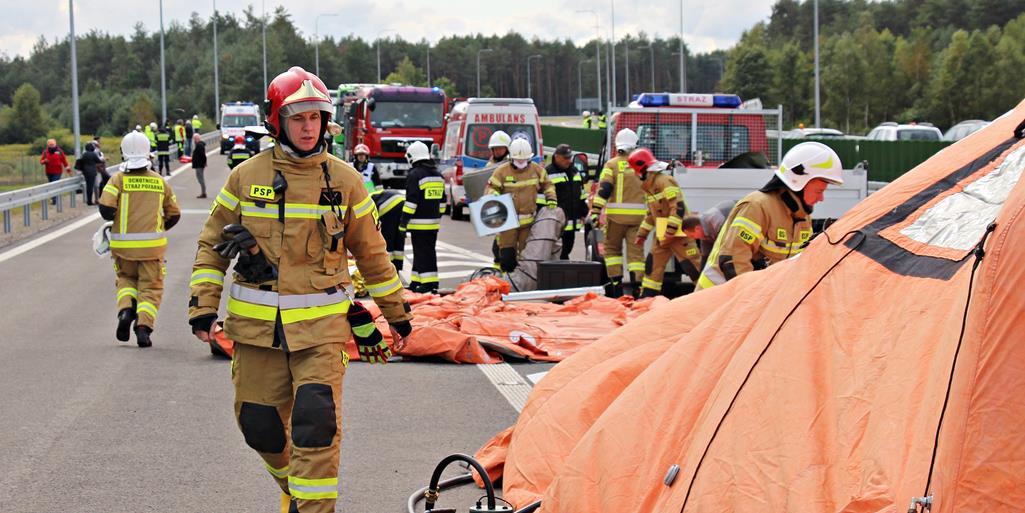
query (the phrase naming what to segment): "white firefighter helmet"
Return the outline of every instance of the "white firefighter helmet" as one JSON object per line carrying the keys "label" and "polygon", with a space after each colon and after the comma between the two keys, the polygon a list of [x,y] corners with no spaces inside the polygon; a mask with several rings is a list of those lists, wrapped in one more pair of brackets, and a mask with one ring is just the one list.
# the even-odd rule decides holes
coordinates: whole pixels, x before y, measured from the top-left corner
{"label": "white firefighter helmet", "polygon": [[489,149],[500,147],[509,147],[511,142],[511,138],[505,131],[498,130],[493,133],[490,138],[488,145]]}
{"label": "white firefighter helmet", "polygon": [[618,131],[615,137],[615,147],[617,151],[623,151],[628,152],[636,148],[639,138],[637,134],[632,130],[628,128],[625,128]]}
{"label": "white firefighter helmet", "polygon": [[514,160],[530,160],[534,155],[530,143],[525,139],[519,138],[512,141],[509,146],[510,158]]}
{"label": "white firefighter helmet", "polygon": [[406,151],[405,157],[410,165],[414,164],[417,162],[430,159],[430,152],[426,144],[420,141],[416,141],[409,145]]}
{"label": "white firefighter helmet", "polygon": [[793,191],[801,191],[813,179],[818,178],[835,185],[843,185],[842,164],[839,157],[833,149],[826,145],[818,142],[804,142],[795,146],[785,154],[779,167],[776,171],[776,175]]}
{"label": "white firefighter helmet", "polygon": [[150,167],[149,153],[150,147],[149,139],[143,134],[137,131],[133,131],[124,136],[121,142],[121,150],[125,164],[127,169],[132,170],[142,168]]}
{"label": "white firefighter helmet", "polygon": [[582,117],[586,118],[591,117],[591,112],[586,110],[582,112]]}
{"label": "white firefighter helmet", "polygon": [[149,127],[153,130],[157,130],[158,128],[158,126],[156,122],[150,122]]}

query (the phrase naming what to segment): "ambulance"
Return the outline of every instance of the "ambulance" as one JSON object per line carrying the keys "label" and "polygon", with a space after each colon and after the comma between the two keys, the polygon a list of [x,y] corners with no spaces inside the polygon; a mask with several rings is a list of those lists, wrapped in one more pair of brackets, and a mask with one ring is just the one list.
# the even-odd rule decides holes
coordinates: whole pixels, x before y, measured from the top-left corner
{"label": "ambulance", "polygon": [[[468,172],[478,178],[475,183],[486,183],[486,178],[477,175],[494,169],[485,169],[491,154],[488,143],[494,131],[503,130],[513,139],[522,138],[529,142],[535,153],[534,162],[543,163],[543,143],[539,116],[532,99],[526,98],[470,98],[452,106],[443,144],[439,149],[439,168],[445,178],[447,196],[450,202],[448,210],[454,220],[465,219],[464,208],[477,197],[468,198],[463,178]],[[471,196],[478,195],[481,191],[471,191]]]}
{"label": "ambulance", "polygon": [[260,143],[258,139],[246,134],[247,127],[259,131],[263,130],[260,108],[253,102],[237,101],[221,105],[221,118],[217,126],[221,130],[220,153],[224,154],[231,150],[236,136],[245,136],[246,145],[253,154],[258,153],[260,149]]}

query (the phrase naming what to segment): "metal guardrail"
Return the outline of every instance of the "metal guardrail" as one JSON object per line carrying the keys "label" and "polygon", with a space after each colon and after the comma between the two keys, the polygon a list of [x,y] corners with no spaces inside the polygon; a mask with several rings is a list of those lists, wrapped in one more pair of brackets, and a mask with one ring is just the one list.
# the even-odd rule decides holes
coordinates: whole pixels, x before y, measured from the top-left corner
{"label": "metal guardrail", "polygon": [[24,226],[30,226],[32,217],[32,205],[38,202],[40,205],[42,220],[49,219],[49,207],[52,200],[58,212],[63,212],[63,196],[68,193],[70,197],[70,207],[75,209],[77,192],[85,187],[85,179],[81,176],[75,176],[48,183],[0,194],[0,210],[3,220],[3,232],[9,234],[12,230],[12,209],[22,208]]}
{"label": "metal guardrail", "polygon": [[[16,190],[0,194],[0,210],[3,222],[3,233],[8,234],[13,230],[12,211],[21,207],[24,227],[31,227],[32,213],[32,206],[39,202],[42,220],[47,220],[49,216],[49,208],[51,204],[56,207],[57,212],[62,212],[64,207],[63,196],[68,193],[70,208],[76,208],[77,193],[85,189],[85,178],[79,175],[48,183]],[[219,129],[200,135],[204,142],[209,143],[213,140],[219,144],[220,134]],[[172,146],[172,151],[176,153],[176,146]],[[114,171],[119,164],[110,169]]]}

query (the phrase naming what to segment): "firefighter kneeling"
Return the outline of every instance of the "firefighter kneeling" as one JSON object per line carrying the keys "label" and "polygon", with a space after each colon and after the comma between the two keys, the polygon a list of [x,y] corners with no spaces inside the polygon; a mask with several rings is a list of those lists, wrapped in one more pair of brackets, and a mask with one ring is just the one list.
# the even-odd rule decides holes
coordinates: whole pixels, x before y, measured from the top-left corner
{"label": "firefighter kneeling", "polygon": [[649,233],[654,230],[656,234],[651,251],[645,262],[645,276],[642,283],[643,292],[641,297],[650,297],[660,295],[663,285],[662,280],[670,256],[675,257],[677,265],[692,281],[697,282],[701,260],[700,252],[694,240],[685,236],[680,228],[687,211],[683,194],[665,162],[658,161],[649,149],[641,148],[631,152],[627,162],[641,180],[648,208],[648,212],[639,229],[635,244],[642,247]]}
{"label": "firefighter kneeling", "polygon": [[403,290],[376,225],[374,204],[355,169],[326,152],[324,134],[333,108],[327,89],[319,78],[297,66],[273,79],[266,94],[271,107],[265,125],[279,144],[238,165],[227,178],[201,234],[191,282],[190,324],[197,337],[208,342],[215,323],[227,269],[237,255],[224,331],[235,343],[231,375],[235,390],[234,412],[246,443],[263,457],[267,470],[283,491],[283,512],[334,513],[338,492],[339,448],[341,433],[342,382],[347,364],[345,343],[355,337],[361,359],[383,363],[391,353],[368,312],[347,295],[347,253],[351,253],[372,297],[391,326],[398,350],[411,330],[409,305],[403,300]]}

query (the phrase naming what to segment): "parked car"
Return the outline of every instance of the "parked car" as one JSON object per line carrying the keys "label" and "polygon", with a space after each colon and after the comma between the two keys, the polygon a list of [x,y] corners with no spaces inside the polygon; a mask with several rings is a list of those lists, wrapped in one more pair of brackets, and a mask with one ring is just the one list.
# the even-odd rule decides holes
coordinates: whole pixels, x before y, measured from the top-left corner
{"label": "parked car", "polygon": [[950,128],[943,136],[942,140],[947,141],[958,141],[987,126],[991,122],[980,120],[967,120],[959,123]]}
{"label": "parked car", "polygon": [[865,139],[869,140],[890,141],[939,141],[942,137],[940,130],[931,124],[927,123],[900,124],[893,122],[885,122],[870,131]]}
{"label": "parked car", "polygon": [[799,128],[787,132],[784,134],[784,138],[791,139],[803,139],[810,138],[819,139],[824,138],[837,139],[841,139],[845,137],[845,134],[841,131],[830,128]]}

